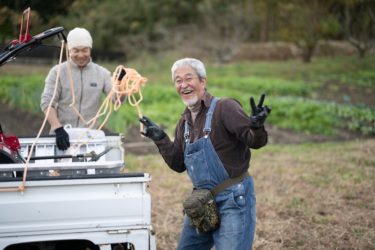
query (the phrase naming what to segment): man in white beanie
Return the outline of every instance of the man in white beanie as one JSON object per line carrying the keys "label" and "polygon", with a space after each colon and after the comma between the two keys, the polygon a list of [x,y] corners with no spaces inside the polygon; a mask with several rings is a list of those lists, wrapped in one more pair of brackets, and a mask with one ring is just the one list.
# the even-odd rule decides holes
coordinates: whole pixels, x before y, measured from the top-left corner
{"label": "man in white beanie", "polygon": [[[59,150],[65,150],[70,147],[69,137],[68,133],[64,130],[64,125],[71,124],[72,127],[85,127],[89,125],[85,123],[95,116],[100,106],[100,98],[103,93],[108,94],[112,88],[111,81],[111,74],[108,70],[101,66],[91,61],[91,51],[93,42],[90,34],[85,28],[75,28],[69,32],[67,39],[67,44],[70,56],[68,60],[60,65],[55,65],[49,72],[45,80],[45,85],[40,104],[42,111],[46,113],[49,104],[53,95],[58,69],[61,66],[56,96],[53,101],[48,117],[48,121],[51,127],[50,132],[56,134],[56,144]],[[84,119],[83,121],[69,105],[74,102],[75,106]],[[75,101],[73,100],[70,88],[71,79],[73,80]],[[69,67],[71,72],[71,78],[69,72]]]}

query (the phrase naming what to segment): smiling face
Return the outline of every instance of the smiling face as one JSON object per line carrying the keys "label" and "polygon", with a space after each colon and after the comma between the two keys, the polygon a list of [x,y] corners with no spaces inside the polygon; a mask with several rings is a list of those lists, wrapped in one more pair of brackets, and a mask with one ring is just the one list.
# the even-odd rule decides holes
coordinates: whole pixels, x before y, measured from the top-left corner
{"label": "smiling face", "polygon": [[79,66],[80,67],[84,67],[90,62],[91,54],[91,48],[87,47],[79,46],[71,49],[70,50],[70,56],[73,62]]}
{"label": "smiling face", "polygon": [[188,66],[184,66],[179,68],[175,70],[174,78],[174,82],[176,90],[184,104],[188,106],[194,106],[197,102],[201,100],[205,92],[206,82],[207,84],[206,78],[202,78],[200,79],[196,72],[192,67]]}

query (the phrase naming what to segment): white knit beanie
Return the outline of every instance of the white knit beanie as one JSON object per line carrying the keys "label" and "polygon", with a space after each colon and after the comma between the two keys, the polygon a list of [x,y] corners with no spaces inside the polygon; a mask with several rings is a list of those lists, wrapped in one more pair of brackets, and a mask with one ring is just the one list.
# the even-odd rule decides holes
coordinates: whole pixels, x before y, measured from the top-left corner
{"label": "white knit beanie", "polygon": [[69,50],[75,47],[81,46],[86,47],[92,48],[92,42],[93,44],[92,38],[90,34],[86,29],[82,28],[75,28],[69,32],[67,38],[67,45]]}

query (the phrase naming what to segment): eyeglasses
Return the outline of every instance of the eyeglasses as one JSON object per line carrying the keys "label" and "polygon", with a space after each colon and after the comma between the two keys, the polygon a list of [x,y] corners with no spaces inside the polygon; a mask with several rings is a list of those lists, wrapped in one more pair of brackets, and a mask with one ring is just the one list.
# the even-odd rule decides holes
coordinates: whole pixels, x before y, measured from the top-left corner
{"label": "eyeglasses", "polygon": [[185,82],[187,84],[189,84],[195,79],[199,77],[188,76],[185,78],[179,78],[174,81],[175,86],[176,85],[180,85],[184,83]]}

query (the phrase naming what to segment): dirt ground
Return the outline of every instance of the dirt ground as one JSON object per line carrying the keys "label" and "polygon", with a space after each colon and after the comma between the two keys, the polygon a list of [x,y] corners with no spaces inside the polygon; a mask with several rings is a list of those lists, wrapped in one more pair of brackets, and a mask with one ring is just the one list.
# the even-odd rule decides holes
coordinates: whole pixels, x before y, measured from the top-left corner
{"label": "dirt ground", "polygon": [[[375,245],[375,199],[375,157],[373,153],[375,149],[375,139],[353,141],[306,144],[270,145],[259,150],[254,150],[250,170],[250,174],[254,177],[257,197],[257,225],[254,243],[254,250],[295,249],[303,250],[318,249],[374,249]],[[169,250],[176,249],[183,220],[182,203],[192,190],[191,181],[186,173],[179,174],[169,169],[159,154],[136,156],[129,154],[127,158],[127,167],[125,171],[140,171],[150,173],[152,178],[149,188],[152,198],[152,222],[155,230],[158,250]]]}

